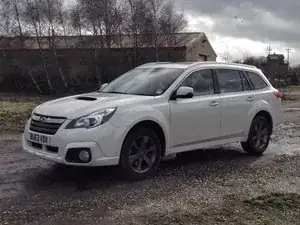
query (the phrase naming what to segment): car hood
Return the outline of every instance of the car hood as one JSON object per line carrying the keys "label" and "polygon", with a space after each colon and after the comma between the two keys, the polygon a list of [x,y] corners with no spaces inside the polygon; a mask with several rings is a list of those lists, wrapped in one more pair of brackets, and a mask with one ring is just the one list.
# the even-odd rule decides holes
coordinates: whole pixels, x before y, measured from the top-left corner
{"label": "car hood", "polygon": [[46,102],[38,106],[34,112],[38,114],[57,117],[65,117],[69,119],[77,118],[99,110],[111,107],[116,107],[123,106],[129,104],[133,104],[142,102],[153,98],[155,97],[150,96],[130,95],[94,92],[92,93],[72,96],[61,98],[54,100]]}

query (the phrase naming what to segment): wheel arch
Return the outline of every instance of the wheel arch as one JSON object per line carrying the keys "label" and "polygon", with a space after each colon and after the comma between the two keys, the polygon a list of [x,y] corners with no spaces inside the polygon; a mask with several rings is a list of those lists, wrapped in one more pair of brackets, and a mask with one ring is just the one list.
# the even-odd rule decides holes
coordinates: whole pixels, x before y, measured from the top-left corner
{"label": "wheel arch", "polygon": [[253,118],[253,119],[257,117],[258,116],[262,116],[266,118],[271,126],[271,133],[273,130],[273,119],[271,115],[268,111],[264,110],[260,110],[260,111],[256,113],[256,114]]}
{"label": "wheel arch", "polygon": [[162,156],[165,156],[166,151],[167,147],[167,135],[160,123],[152,119],[147,119],[136,122],[133,126],[130,127],[126,133],[125,137],[123,139],[122,146],[124,142],[129,134],[139,127],[144,127],[150,129],[155,132],[158,136],[162,145]]}
{"label": "wheel arch", "polygon": [[260,109],[251,116],[248,121],[247,128],[245,130],[245,135],[243,139],[244,141],[247,140],[248,136],[250,131],[251,125],[254,119],[258,116],[263,116],[267,119],[271,126],[271,135],[273,131],[273,125],[274,127],[273,120],[271,113],[268,110],[264,109]]}
{"label": "wheel arch", "polygon": [[271,125],[272,130],[273,130],[274,124],[274,119],[272,115],[272,108],[268,102],[262,100],[257,102],[250,108],[252,109],[248,112],[248,116],[246,119],[244,130],[244,138],[242,139],[247,140],[251,125],[255,117],[259,115],[265,116],[267,118]]}
{"label": "wheel arch", "polygon": [[[262,155],[265,150],[267,149],[270,139],[270,135],[272,134],[273,128],[273,121],[271,113],[266,110],[262,110],[264,109],[260,110],[253,116],[253,117],[251,121],[249,130],[248,131],[247,139],[241,142],[241,144],[244,150],[249,153],[253,155],[258,155],[258,156]],[[253,142],[249,140],[253,140],[253,136],[250,136],[250,130],[253,123],[253,121],[258,117],[262,117],[266,119],[270,125],[271,130],[270,128],[271,133],[268,135],[268,139],[267,143],[264,143],[264,146],[261,150],[259,146],[253,146]]]}

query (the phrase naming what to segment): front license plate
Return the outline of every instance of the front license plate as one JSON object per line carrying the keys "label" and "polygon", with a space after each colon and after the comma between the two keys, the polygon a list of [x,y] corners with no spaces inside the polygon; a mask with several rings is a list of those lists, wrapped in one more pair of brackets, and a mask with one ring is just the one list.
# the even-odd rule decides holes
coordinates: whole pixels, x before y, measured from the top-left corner
{"label": "front license plate", "polygon": [[42,144],[49,145],[50,139],[48,136],[38,134],[34,133],[29,133],[29,140],[36,143]]}

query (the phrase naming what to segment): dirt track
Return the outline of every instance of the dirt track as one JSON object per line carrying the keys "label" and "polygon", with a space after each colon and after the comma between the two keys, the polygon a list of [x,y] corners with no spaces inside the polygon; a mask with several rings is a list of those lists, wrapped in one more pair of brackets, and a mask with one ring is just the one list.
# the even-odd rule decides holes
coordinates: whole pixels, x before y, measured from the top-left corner
{"label": "dirt track", "polygon": [[[0,141],[0,224],[73,224],[168,224],[172,223],[181,224],[242,224],[252,224],[243,222],[243,209],[247,210],[252,198],[268,195],[274,193],[292,193],[297,206],[300,194],[300,102],[285,103],[285,122],[274,134],[268,151],[263,157],[257,158],[245,155],[238,144],[226,146],[217,149],[196,151],[179,156],[176,160],[163,163],[157,177],[146,181],[131,183],[123,181],[118,175],[115,168],[99,168],[89,169],[69,168],[55,165],[33,157],[23,152],[20,147],[19,136],[12,136],[2,137]],[[283,215],[286,220],[272,223],[300,224],[300,210],[296,206],[296,211],[290,211],[289,216]],[[260,218],[255,224],[259,224],[264,220]],[[254,215],[258,215],[262,211],[257,211]]]}

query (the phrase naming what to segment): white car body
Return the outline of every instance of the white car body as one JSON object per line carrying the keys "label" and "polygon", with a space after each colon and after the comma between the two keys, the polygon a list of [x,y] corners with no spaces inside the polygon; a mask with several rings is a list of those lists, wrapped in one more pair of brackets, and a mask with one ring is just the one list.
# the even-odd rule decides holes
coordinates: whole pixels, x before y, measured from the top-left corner
{"label": "white car body", "polygon": [[[32,116],[26,124],[22,140],[23,149],[27,152],[44,159],[67,165],[84,166],[96,166],[119,165],[121,150],[126,136],[132,128],[146,121],[154,123],[160,127],[164,137],[163,156],[167,156],[182,152],[235,142],[241,142],[246,141],[253,118],[260,112],[269,114],[273,128],[281,123],[283,114],[281,109],[280,98],[274,96],[275,89],[259,69],[251,66],[210,62],[203,62],[199,63],[151,63],[140,66],[139,68],[153,68],[157,67],[172,68],[180,68],[185,69],[181,74],[162,95],[151,96],[105,93],[96,92],[62,98],[41,104],[34,110]],[[260,90],[252,90],[229,93],[220,93],[183,99],[170,100],[170,96],[182,81],[192,72],[205,69],[227,69],[253,72],[260,75],[268,86]],[[114,107],[118,108],[108,121],[99,126],[87,129],[86,128],[64,129],[72,120],[91,113]],[[63,122],[55,134],[51,135],[30,130],[30,124],[33,119],[39,120],[41,115],[48,122]],[[87,163],[66,162],[67,151],[72,148],[87,148],[91,150],[91,160]],[[77,97],[88,97],[88,100],[78,100]],[[36,143],[30,139],[36,138]],[[90,98],[94,98],[91,102]]]}

